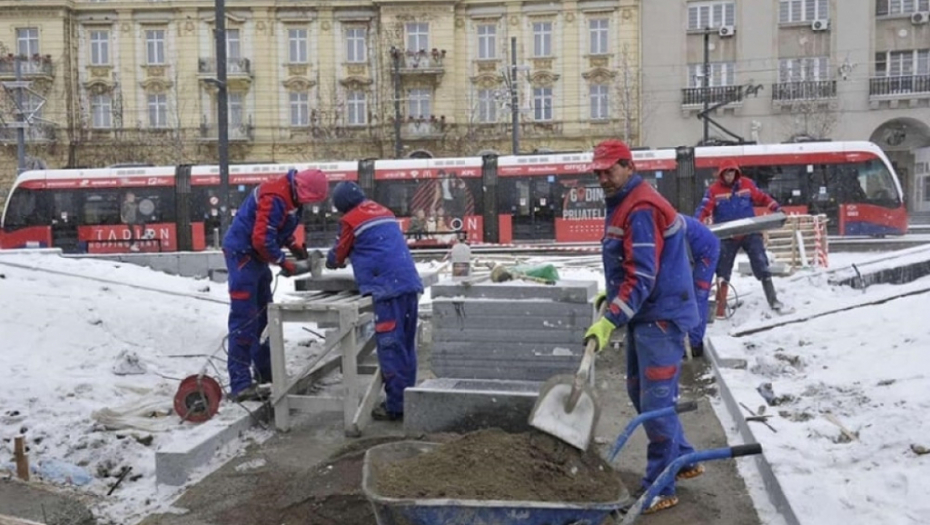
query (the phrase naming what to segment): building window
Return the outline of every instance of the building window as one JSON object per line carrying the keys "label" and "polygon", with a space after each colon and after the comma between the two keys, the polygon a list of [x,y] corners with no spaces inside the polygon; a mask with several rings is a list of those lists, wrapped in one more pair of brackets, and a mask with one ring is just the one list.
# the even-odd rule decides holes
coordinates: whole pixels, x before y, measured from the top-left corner
{"label": "building window", "polygon": [[536,22],[532,24],[534,41],[533,56],[538,57],[548,57],[552,55],[552,22]]}
{"label": "building window", "polygon": [[590,19],[589,23],[590,45],[589,50],[590,54],[594,55],[607,54],[608,50],[609,19]]}
{"label": "building window", "polygon": [[18,55],[30,57],[39,53],[39,47],[38,28],[16,28],[17,47]]}
{"label": "building window", "polygon": [[[710,68],[709,87],[722,86],[731,86],[735,84],[735,63],[723,62],[712,62],[709,64]],[[689,87],[694,88],[698,88],[703,87],[703,64],[689,64]]]}
{"label": "building window", "polygon": [[226,41],[227,53],[227,61],[239,61],[241,58],[241,50],[240,29],[227,29],[227,37]]}
{"label": "building window", "polygon": [[103,30],[90,31],[91,61],[91,65],[110,65],[109,48],[109,31]]}
{"label": "building window", "polygon": [[497,59],[497,51],[496,47],[497,36],[496,25],[492,24],[482,24],[477,26],[478,44],[478,60]]}
{"label": "building window", "polygon": [[149,126],[153,128],[165,128],[168,124],[167,118],[168,114],[167,101],[167,95],[163,94],[150,94],[147,98]]}
{"label": "building window", "polygon": [[308,33],[307,29],[288,29],[288,35],[289,49],[288,53],[289,63],[294,64],[306,64],[308,61]]}
{"label": "building window", "polygon": [[829,18],[829,5],[828,0],[780,0],[779,11],[779,22],[783,24],[787,23],[804,22],[810,22],[816,20]]}
{"label": "building window", "polygon": [[244,113],[244,98],[242,93],[228,93],[228,124],[230,128],[240,128],[245,124]]}
{"label": "building window", "polygon": [[420,23],[414,22],[406,24],[406,50],[416,52],[429,50],[429,28],[427,23]]}
{"label": "building window", "polygon": [[305,92],[292,92],[289,94],[290,114],[290,125],[293,127],[305,127],[309,126],[309,95]]}
{"label": "building window", "polygon": [[146,63],[149,65],[161,65],[165,63],[165,30],[160,29],[156,30],[145,30],[146,50]]}
{"label": "building window", "polygon": [[92,95],[91,100],[92,127],[96,129],[110,129],[112,126],[112,102],[110,94],[101,94],[99,95]]}
{"label": "building window", "polygon": [[609,118],[609,104],[608,106],[609,96],[608,85],[601,84],[599,85],[591,85],[589,90],[590,98],[590,116],[591,120],[605,120]]}
{"label": "building window", "polygon": [[876,53],[875,66],[875,75],[879,77],[900,77],[918,75],[926,75],[930,74],[930,49],[922,49],[919,50],[895,51]]}
{"label": "building window", "polygon": [[346,31],[346,61],[350,63],[363,63],[367,61],[367,47],[366,30],[363,28],[348,28]]}
{"label": "building window", "polygon": [[553,90],[550,86],[543,88],[533,88],[533,101],[534,121],[551,121],[553,118],[553,110],[552,106],[553,94]]}
{"label": "building window", "polygon": [[829,80],[829,57],[805,57],[799,58],[779,59],[779,83],[791,82],[814,81]]}
{"label": "building window", "polygon": [[408,116],[418,119],[424,119],[429,118],[431,114],[431,94],[429,89],[412,89],[408,91]]}
{"label": "building window", "polygon": [[876,5],[876,16],[901,15],[907,15],[916,12],[925,12],[930,11],[930,0],[877,0]]}
{"label": "building window", "polygon": [[722,26],[735,26],[735,2],[698,2],[688,4],[688,30],[702,30],[706,28],[718,28]]}
{"label": "building window", "polygon": [[346,110],[347,112],[347,123],[351,126],[361,126],[367,124],[367,106],[366,93],[362,91],[350,91],[347,96]]}
{"label": "building window", "polygon": [[495,89],[482,89],[478,91],[478,111],[477,120],[482,123],[491,123],[498,121],[497,111],[498,106]]}

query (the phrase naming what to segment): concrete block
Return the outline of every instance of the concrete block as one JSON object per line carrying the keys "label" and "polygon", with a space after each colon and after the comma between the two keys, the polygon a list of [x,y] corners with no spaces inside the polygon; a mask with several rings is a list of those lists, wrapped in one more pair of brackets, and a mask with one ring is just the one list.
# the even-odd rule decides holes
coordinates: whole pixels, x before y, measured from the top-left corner
{"label": "concrete block", "polygon": [[[222,413],[196,427],[184,440],[179,440],[159,448],[155,453],[156,483],[171,486],[179,486],[186,483],[192,471],[208,463],[221,447],[238,438],[242,432],[255,425],[255,419],[247,412],[236,406],[228,405],[225,409],[230,411],[230,417],[223,417]],[[263,406],[256,402],[246,402],[246,407],[257,417],[265,417]]]}
{"label": "concrete block", "polygon": [[407,435],[440,432],[456,432],[461,433],[494,427],[511,432],[521,432],[529,430],[528,419],[542,386],[542,382],[454,379],[432,379],[405,390],[404,429]]}
{"label": "concrete block", "polygon": [[512,300],[535,299],[542,299],[565,303],[591,303],[597,293],[597,281],[581,281],[561,280],[553,285],[547,285],[521,281],[514,281],[503,283],[482,282],[466,285],[449,280],[445,280],[433,286],[431,292],[434,299],[444,297],[474,299],[479,298]]}
{"label": "concrete block", "polygon": [[451,342],[436,342],[432,349],[430,366],[435,376],[443,378],[462,378],[537,381],[544,381],[553,375],[564,373],[574,373],[579,365],[583,354],[583,348],[579,338],[574,344],[530,343],[524,342],[507,344],[493,343]]}
{"label": "concrete block", "polygon": [[[324,271],[322,276],[315,278],[309,275],[295,279],[295,291],[304,291],[340,292],[344,291],[358,292],[358,287],[356,282],[352,273],[343,271],[335,272],[330,272]],[[438,282],[438,273],[434,271],[421,271],[419,273],[424,289],[432,286]]]}
{"label": "concrete block", "polygon": [[[777,276],[786,276],[791,275],[792,271],[790,266],[782,262],[774,262],[769,264],[769,269],[772,275]],[[744,276],[752,275],[752,270],[749,262],[740,262],[738,265],[738,272]]]}
{"label": "concrete block", "polygon": [[593,302],[585,303],[563,303],[544,300],[529,300],[517,301],[509,300],[452,298],[446,297],[438,298],[434,297],[432,305],[434,319],[440,324],[450,319],[499,319],[502,326],[507,326],[504,320],[510,321],[519,318],[558,320],[570,323],[589,323],[594,319],[595,311]]}
{"label": "concrete block", "polygon": [[433,342],[453,342],[496,343],[500,345],[507,345],[511,343],[545,341],[552,344],[571,345],[583,340],[587,327],[576,326],[569,328],[555,328],[540,326],[539,329],[520,329],[504,327],[496,329],[470,330],[434,330],[433,337]]}

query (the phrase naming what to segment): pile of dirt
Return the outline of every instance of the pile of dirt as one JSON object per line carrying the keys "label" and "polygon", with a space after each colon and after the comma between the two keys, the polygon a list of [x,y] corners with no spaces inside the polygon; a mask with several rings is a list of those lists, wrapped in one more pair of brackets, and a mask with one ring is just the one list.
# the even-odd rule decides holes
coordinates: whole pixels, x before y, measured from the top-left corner
{"label": "pile of dirt", "polygon": [[454,498],[458,499],[587,503],[616,501],[625,493],[619,474],[593,451],[582,452],[547,434],[536,432],[510,434],[498,429],[487,429],[468,434],[454,441],[446,443],[427,453],[411,458],[379,466],[377,470],[377,489],[380,495],[399,498]]}

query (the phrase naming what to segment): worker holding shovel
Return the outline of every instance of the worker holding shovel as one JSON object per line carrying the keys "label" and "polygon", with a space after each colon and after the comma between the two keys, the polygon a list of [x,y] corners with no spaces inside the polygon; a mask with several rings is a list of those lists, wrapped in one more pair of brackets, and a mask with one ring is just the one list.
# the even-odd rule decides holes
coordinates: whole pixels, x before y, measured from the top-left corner
{"label": "worker holding shovel", "polygon": [[[607,139],[595,148],[591,167],[604,191],[607,210],[602,252],[606,285],[607,307],[603,316],[588,329],[584,339],[596,339],[599,350],[605,348],[614,329],[625,325],[628,331],[626,339],[628,393],[637,411],[643,413],[674,406],[678,397],[678,382],[687,331],[699,323],[686,244],[684,222],[670,203],[636,173],[631,151],[623,141]],[[678,416],[674,414],[644,422],[648,439],[646,472],[642,482],[643,491],[653,484],[664,469],[677,458],[695,451],[686,439]],[[673,507],[678,503],[674,481],[646,506],[645,514]],[[677,479],[693,477],[703,472],[703,466],[696,464],[682,468]]]}

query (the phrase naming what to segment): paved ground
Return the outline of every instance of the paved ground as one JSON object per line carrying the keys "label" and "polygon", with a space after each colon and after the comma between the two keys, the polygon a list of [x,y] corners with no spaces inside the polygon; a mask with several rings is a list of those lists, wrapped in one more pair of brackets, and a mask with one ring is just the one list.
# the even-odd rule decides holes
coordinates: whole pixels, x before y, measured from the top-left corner
{"label": "paved ground", "polygon": [[[345,439],[341,426],[341,413],[299,416],[291,432],[276,435],[262,445],[250,448],[243,457],[235,459],[188,490],[173,506],[189,510],[184,514],[152,515],[139,525],[239,525],[267,523],[277,525],[370,525],[374,523],[369,506],[360,490],[360,452],[378,443],[403,437],[402,424],[374,422],[361,440]],[[658,525],[685,523],[692,525],[755,525],[760,523],[744,485],[731,460],[708,463],[705,475],[679,484],[680,506],[642,519],[637,522]],[[608,351],[599,357],[596,383],[602,411],[596,434],[605,452],[633,413],[625,392],[622,352]],[[724,433],[706,397],[714,393],[714,386],[701,383],[707,366],[700,361],[686,365],[683,375],[683,399],[699,399],[699,409],[682,417],[689,438],[698,449],[726,446]],[[639,430],[624,450],[619,465],[624,481],[631,490],[636,487],[645,463],[645,435]],[[8,483],[0,483],[0,515],[11,501],[39,501],[48,496],[17,484],[17,492],[11,493]],[[421,368],[424,378],[428,376],[429,346],[421,345]],[[242,468],[248,463],[259,459],[265,462],[256,468]],[[33,512],[19,515],[36,519],[33,504]]]}

